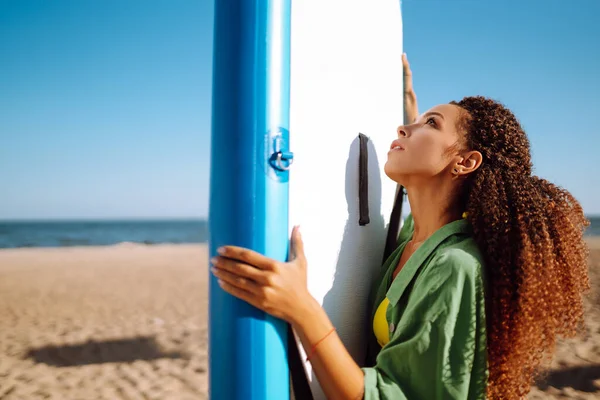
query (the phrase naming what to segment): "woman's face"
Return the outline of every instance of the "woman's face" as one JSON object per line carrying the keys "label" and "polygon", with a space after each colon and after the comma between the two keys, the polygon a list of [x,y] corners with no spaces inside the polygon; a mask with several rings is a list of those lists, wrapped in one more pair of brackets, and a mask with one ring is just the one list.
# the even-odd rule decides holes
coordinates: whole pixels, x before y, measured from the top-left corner
{"label": "woman's face", "polygon": [[416,180],[428,179],[449,171],[457,160],[458,149],[456,145],[461,135],[457,130],[458,123],[463,111],[457,106],[449,104],[442,104],[432,108],[420,116],[413,124],[400,126],[396,129],[398,137],[391,145],[387,161],[384,168],[386,175],[398,183],[405,185]]}

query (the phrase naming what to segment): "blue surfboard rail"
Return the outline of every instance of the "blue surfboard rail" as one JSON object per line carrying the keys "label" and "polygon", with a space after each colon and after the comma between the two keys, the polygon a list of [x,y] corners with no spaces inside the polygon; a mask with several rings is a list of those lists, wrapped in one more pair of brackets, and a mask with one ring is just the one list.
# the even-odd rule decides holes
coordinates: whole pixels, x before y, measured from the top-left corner
{"label": "blue surfboard rail", "polygon": [[[215,0],[213,67],[211,158],[209,218],[209,257],[215,256],[218,246],[235,245],[249,248],[283,262],[288,257],[288,180],[292,155],[289,151],[290,19],[290,0]],[[215,400],[241,399],[248,400],[270,399],[285,400],[290,398],[289,370],[287,362],[287,327],[285,323],[224,292],[211,273],[209,284],[209,396]]]}

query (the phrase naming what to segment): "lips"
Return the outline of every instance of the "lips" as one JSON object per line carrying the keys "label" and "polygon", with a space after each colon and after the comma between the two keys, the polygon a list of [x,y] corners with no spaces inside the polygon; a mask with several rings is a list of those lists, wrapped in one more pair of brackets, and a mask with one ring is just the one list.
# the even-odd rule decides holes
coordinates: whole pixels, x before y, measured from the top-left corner
{"label": "lips", "polygon": [[393,150],[405,150],[404,146],[401,144],[399,139],[397,139],[393,141],[390,147],[390,151]]}

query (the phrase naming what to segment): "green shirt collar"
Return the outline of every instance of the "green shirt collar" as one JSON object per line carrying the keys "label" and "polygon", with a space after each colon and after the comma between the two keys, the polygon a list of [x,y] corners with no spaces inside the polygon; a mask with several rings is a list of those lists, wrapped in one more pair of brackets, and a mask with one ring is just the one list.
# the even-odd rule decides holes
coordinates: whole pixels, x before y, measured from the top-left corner
{"label": "green shirt collar", "polygon": [[[423,263],[443,241],[452,235],[469,232],[469,227],[468,223],[464,218],[447,224],[436,231],[413,253],[392,283],[386,294],[391,306],[395,306],[418,270]],[[400,251],[393,262],[396,266],[401,256],[402,251]],[[391,275],[396,268],[390,268]],[[410,235],[408,241],[412,235],[412,231]],[[402,246],[406,246],[405,242]]]}

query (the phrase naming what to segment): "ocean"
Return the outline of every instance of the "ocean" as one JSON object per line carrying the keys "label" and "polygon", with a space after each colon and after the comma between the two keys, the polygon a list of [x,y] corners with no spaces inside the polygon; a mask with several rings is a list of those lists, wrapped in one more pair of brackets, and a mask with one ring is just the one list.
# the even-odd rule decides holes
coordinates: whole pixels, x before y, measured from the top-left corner
{"label": "ocean", "polygon": [[591,223],[586,232],[587,237],[588,236],[600,236],[600,216],[596,216],[592,217],[589,217]]}
{"label": "ocean", "polygon": [[130,242],[146,244],[173,243],[205,243],[208,239],[208,222],[203,220],[150,220],[146,221],[55,221],[33,222],[0,222],[0,248],[39,247],[99,246]]}
{"label": "ocean", "polygon": [[[154,221],[58,221],[36,222],[0,222],[0,248],[41,247],[98,246],[118,244],[124,242],[130,242],[146,244],[175,243],[204,243],[208,241],[208,222],[204,220],[158,220]],[[591,225],[585,233],[589,236],[600,236],[600,217],[590,217]]]}

